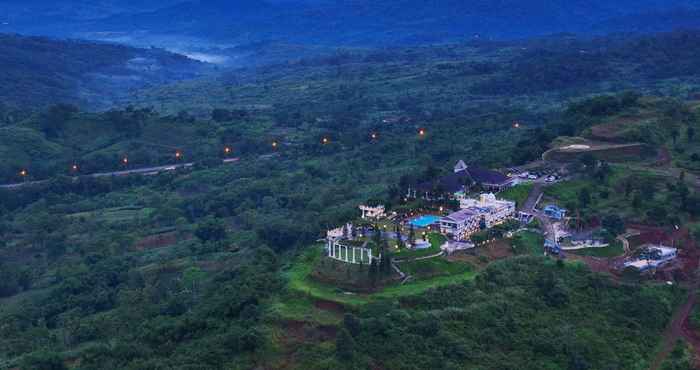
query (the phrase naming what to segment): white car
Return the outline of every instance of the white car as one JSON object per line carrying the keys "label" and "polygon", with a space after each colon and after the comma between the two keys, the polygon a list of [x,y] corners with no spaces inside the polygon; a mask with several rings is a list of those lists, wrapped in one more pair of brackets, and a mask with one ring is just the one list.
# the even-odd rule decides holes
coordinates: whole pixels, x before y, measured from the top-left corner
{"label": "white car", "polygon": [[527,178],[531,180],[537,180],[538,178],[538,176],[534,175],[529,175]]}

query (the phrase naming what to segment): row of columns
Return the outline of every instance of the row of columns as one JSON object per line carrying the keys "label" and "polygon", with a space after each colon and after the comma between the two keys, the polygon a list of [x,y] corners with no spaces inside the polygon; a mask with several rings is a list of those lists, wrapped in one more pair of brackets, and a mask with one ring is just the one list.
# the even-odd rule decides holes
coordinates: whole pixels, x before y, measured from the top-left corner
{"label": "row of columns", "polygon": [[334,241],[328,241],[328,256],[331,258],[348,263],[357,264],[363,263],[365,255],[367,256],[368,260],[366,264],[371,264],[373,258],[371,250],[367,248],[357,247],[351,247],[339,245]]}

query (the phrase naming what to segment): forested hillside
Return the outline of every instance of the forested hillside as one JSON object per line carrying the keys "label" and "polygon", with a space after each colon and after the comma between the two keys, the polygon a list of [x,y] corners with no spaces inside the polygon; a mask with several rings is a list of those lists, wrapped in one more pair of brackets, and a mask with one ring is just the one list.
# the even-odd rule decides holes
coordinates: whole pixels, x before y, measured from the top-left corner
{"label": "forested hillside", "polygon": [[205,114],[216,107],[231,106],[247,109],[286,108],[284,114],[290,115],[297,110],[312,111],[319,115],[350,115],[364,119],[376,119],[375,112],[390,116],[405,115],[414,118],[426,112],[435,115],[460,109],[480,109],[489,104],[509,106],[541,111],[571,99],[603,91],[620,92],[631,89],[657,95],[691,97],[697,93],[700,43],[700,31],[679,31],[648,36],[625,37],[621,36],[587,39],[564,35],[521,41],[501,42],[477,41],[426,47],[346,50],[323,57],[304,58],[294,62],[253,69],[239,69],[215,79],[204,79],[136,91],[130,100],[136,105],[156,107],[160,111],[175,112],[184,109],[194,113]]}
{"label": "forested hillside", "polygon": [[[213,55],[227,58],[218,62],[234,65],[259,65],[260,59],[276,55],[271,61],[280,62],[300,55],[300,50],[313,54],[340,47],[417,46],[474,39],[519,39],[565,32],[586,36],[621,32],[643,33],[675,30],[698,25],[693,19],[700,6],[695,0],[660,1],[656,0],[634,1],[531,1],[525,2],[513,0],[491,1],[476,0],[464,1],[445,0],[431,1],[406,0],[382,1],[309,1],[305,0],[267,1],[174,0],[151,2],[147,5],[126,1],[73,2],[61,0],[51,2],[35,1],[19,6],[8,1],[0,5],[0,31],[107,40],[141,46],[155,45],[170,50]],[[247,58],[250,49],[256,50],[258,58]],[[278,46],[268,48],[271,43]]]}
{"label": "forested hillside", "polygon": [[[260,66],[222,70],[161,49],[0,34],[0,210],[0,370],[197,369],[410,370],[689,370],[700,347],[700,314],[696,306],[700,243],[700,31],[585,37],[568,34],[505,41],[495,38],[545,34],[552,29],[590,33],[593,24],[622,18],[634,23],[639,11],[693,13],[696,1],[513,1],[365,1],[158,1],[144,8],[136,2],[98,0],[81,10],[67,8],[63,1],[28,0],[26,7],[2,5],[28,28],[27,9],[44,9],[41,29],[53,29],[52,18],[69,17],[67,33],[107,31],[106,39],[153,35],[188,36],[206,53],[213,42],[227,41],[223,49],[263,54]],[[469,236],[448,234],[438,225],[462,209],[470,213]],[[674,247],[673,259],[651,269],[653,255],[644,246],[663,244]],[[562,249],[557,228],[579,238],[596,246]],[[369,221],[357,206],[373,205],[385,214]],[[334,256],[337,240],[345,241],[345,261]],[[462,201],[487,203],[501,206],[463,208]],[[638,270],[626,264],[632,257],[646,258]],[[507,215],[488,224],[486,218],[500,212]],[[435,219],[434,224],[415,225],[416,219]],[[557,206],[564,217],[541,210]],[[464,160],[461,175],[453,166]]]}
{"label": "forested hillside", "polygon": [[156,85],[199,76],[206,70],[204,64],[158,49],[138,49],[119,45],[68,40],[55,40],[37,37],[26,37],[9,34],[0,34],[0,67],[3,72],[0,76],[0,82],[5,86],[0,96],[4,105],[26,108],[41,108],[53,103],[71,103],[92,108],[103,108],[109,106],[132,89]]}

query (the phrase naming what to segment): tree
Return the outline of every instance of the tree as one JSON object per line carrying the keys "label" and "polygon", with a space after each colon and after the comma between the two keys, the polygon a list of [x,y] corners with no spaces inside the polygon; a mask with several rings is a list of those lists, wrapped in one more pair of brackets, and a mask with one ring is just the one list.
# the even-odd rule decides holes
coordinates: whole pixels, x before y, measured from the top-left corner
{"label": "tree", "polygon": [[220,219],[209,218],[198,225],[195,231],[195,236],[203,242],[214,241],[219,241],[225,239],[227,235],[225,224]]}
{"label": "tree", "polygon": [[343,325],[353,337],[357,337],[360,333],[361,329],[361,322],[356,316],[351,313],[346,313],[344,316]]}
{"label": "tree", "polygon": [[408,241],[410,246],[413,247],[416,238],[414,225],[411,223],[409,223],[409,241]]}
{"label": "tree", "polygon": [[379,267],[379,272],[381,276],[385,277],[391,275],[392,269],[392,258],[388,243],[385,239],[381,245],[381,257]]}
{"label": "tree", "polygon": [[591,201],[591,197],[590,190],[586,187],[582,189],[581,190],[578,195],[579,204],[581,208],[585,208],[589,205]]}
{"label": "tree", "polygon": [[355,351],[355,340],[346,328],[342,328],[338,333],[336,341],[336,354],[339,359],[343,361],[352,361]]}
{"label": "tree", "polygon": [[372,259],[368,272],[369,277],[372,287],[376,287],[377,284],[379,279],[379,266],[377,260],[378,259]]}
{"label": "tree", "polygon": [[602,221],[602,226],[614,235],[620,235],[625,231],[625,227],[624,222],[620,216],[615,214],[611,214],[604,217]]}
{"label": "tree", "polygon": [[21,368],[25,369],[40,370],[64,370],[68,368],[65,365],[63,360],[60,355],[54,352],[43,351],[35,352],[24,358]]}

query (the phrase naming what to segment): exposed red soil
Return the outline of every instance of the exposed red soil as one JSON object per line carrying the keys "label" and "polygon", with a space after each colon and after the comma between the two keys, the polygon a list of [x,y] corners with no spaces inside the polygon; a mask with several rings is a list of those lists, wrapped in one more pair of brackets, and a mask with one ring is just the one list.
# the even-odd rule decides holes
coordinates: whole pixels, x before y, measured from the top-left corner
{"label": "exposed red soil", "polygon": [[[474,250],[465,252],[458,252],[446,258],[450,261],[457,262],[467,262],[478,267],[484,267],[493,261],[503,259],[514,255],[511,244],[504,240],[499,240],[482,247],[478,248]],[[485,262],[482,257],[487,257]]]}
{"label": "exposed red soil", "polygon": [[171,232],[162,234],[147,236],[137,242],[134,246],[135,250],[142,251],[165,247],[178,243],[177,232]]}
{"label": "exposed red soil", "polygon": [[344,306],[336,302],[325,300],[317,300],[315,301],[314,302],[314,306],[319,309],[336,313],[341,314],[345,313],[345,309]]}
{"label": "exposed red soil", "polygon": [[689,317],[697,301],[697,291],[700,286],[700,282],[695,274],[700,264],[700,249],[691,236],[687,228],[683,228],[666,233],[666,239],[657,241],[670,244],[674,241],[684,247],[680,250],[678,261],[657,271],[657,277],[667,279],[671,273],[673,278],[681,278],[692,281],[688,288],[689,294],[685,303],[678,309],[664,334],[663,349],[657,356],[650,369],[657,370],[669,354],[678,339],[684,339],[692,348],[695,354],[695,367],[700,369],[700,335],[690,326]]}

